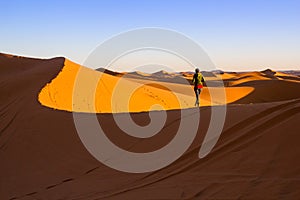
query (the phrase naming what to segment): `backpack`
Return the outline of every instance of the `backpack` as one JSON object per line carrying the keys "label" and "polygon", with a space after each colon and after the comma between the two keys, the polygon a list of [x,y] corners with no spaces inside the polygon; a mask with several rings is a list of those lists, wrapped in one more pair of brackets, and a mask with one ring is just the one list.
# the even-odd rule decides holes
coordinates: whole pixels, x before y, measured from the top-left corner
{"label": "backpack", "polygon": [[197,85],[200,85],[198,84],[203,85],[204,79],[202,74],[200,73],[198,73],[198,77],[197,75],[196,79],[193,80],[193,83]]}

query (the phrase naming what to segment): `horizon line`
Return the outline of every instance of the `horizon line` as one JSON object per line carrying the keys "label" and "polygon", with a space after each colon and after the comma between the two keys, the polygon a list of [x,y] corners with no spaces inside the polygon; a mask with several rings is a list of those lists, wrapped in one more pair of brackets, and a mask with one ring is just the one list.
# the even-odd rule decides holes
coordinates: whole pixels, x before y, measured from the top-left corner
{"label": "horizon line", "polygon": [[[62,57],[78,64],[85,67],[96,70],[104,67],[102,66],[100,66],[96,68],[89,67],[75,61],[73,61],[73,59],[67,57],[67,56],[56,54],[58,55],[48,56],[36,56],[25,54],[16,54],[16,53],[0,51],[0,54],[8,55],[12,56],[28,58],[37,59],[50,59]],[[206,72],[220,71],[225,72],[259,72],[267,70],[277,71],[281,72],[290,71],[300,71],[300,67],[297,69],[292,68],[294,67],[287,69],[274,69],[271,67],[266,67],[258,69],[258,68],[246,70],[240,69],[241,70],[235,69],[222,69],[222,67],[216,67],[216,69],[208,71],[199,69],[201,70],[199,71]],[[139,72],[137,71],[124,71],[106,68],[105,69],[112,71],[121,73],[128,72]],[[179,72],[177,73],[184,72],[193,72],[188,70],[186,71],[178,70],[174,70],[174,72]],[[162,68],[161,69],[153,72],[153,73],[161,71],[167,71]],[[139,71],[142,72],[147,73],[149,72]]]}

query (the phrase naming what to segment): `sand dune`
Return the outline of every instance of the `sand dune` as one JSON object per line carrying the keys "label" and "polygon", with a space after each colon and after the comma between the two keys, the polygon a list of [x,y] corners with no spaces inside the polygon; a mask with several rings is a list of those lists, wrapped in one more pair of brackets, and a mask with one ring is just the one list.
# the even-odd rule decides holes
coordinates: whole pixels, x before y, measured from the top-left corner
{"label": "sand dune", "polygon": [[[39,95],[39,100],[42,105],[61,110],[81,112],[103,113],[128,112],[137,112],[153,110],[165,110],[189,108],[194,106],[195,98],[193,88],[185,78],[180,78],[183,83],[166,82],[168,79],[161,75],[167,72],[159,72],[153,76],[145,76],[145,78],[135,78],[126,75],[120,76],[112,76],[113,72],[108,70],[107,73],[98,72],[81,66],[68,60],[65,60],[64,67],[57,77],[45,86],[41,91]],[[253,87],[217,88],[212,87],[204,89],[201,95],[201,106],[220,105],[234,102],[244,97],[253,91]],[[73,91],[76,88],[77,93]]]}
{"label": "sand dune", "polygon": [[179,75],[173,72],[168,72],[164,70],[159,70],[161,71],[158,71],[154,73],[152,73],[153,76],[160,77],[165,77],[163,78],[172,77],[170,78],[175,77]]}
{"label": "sand dune", "polygon": [[[108,70],[109,73],[97,73],[91,70],[66,60],[65,65],[61,73],[49,84],[43,89],[39,97],[40,102],[44,105],[57,109],[70,111],[89,112],[103,113],[118,112],[135,112],[165,109],[163,110],[193,107],[194,102],[194,93],[192,87],[182,78],[180,78],[182,82],[175,82],[163,77],[164,72],[158,72],[161,77],[136,72],[121,76]],[[240,104],[269,102],[293,99],[300,97],[298,90],[298,79],[290,75],[267,70],[264,72],[252,72],[233,74],[229,74],[225,73],[220,76],[224,82],[225,88],[217,88],[212,87],[204,89],[201,95],[201,106],[207,106],[228,103],[236,103]],[[82,76],[94,76],[95,82],[90,82],[91,86],[83,85],[83,88],[88,88],[95,84],[97,85],[95,103],[93,97],[94,90],[87,94],[81,95],[77,102],[72,104],[73,86],[76,75],[79,69],[86,75]],[[120,88],[117,90],[119,95],[118,99],[127,99],[126,95],[131,89],[135,88],[134,92],[130,97],[129,101],[130,103],[129,107],[125,104],[119,103],[118,107],[110,107],[113,92],[116,85],[122,76],[122,85],[126,85],[126,88]],[[211,75],[205,79],[213,85],[217,77]],[[219,97],[211,99],[211,92],[217,95],[220,93]],[[222,92],[225,92],[226,100],[222,99]],[[100,76],[103,81],[96,83]],[[104,102],[100,104],[99,99]],[[190,77],[186,78],[189,82]],[[105,81],[105,85],[101,84]],[[159,106],[151,106],[155,104]]]}
{"label": "sand dune", "polygon": [[135,72],[130,72],[125,75],[130,76],[136,77],[135,76],[139,77],[144,78],[151,76],[152,75],[144,72],[138,71],[133,71]]}
{"label": "sand dune", "polygon": [[123,73],[113,71],[103,68],[99,68],[95,70],[97,71],[111,75],[116,76],[122,76],[125,74]]}
{"label": "sand dune", "polygon": [[163,82],[170,83],[187,84],[186,79],[180,74],[175,73],[171,73],[161,70],[163,71],[160,71],[150,74],[138,71],[126,73],[123,77],[125,78],[134,79],[139,79],[151,81]]}
{"label": "sand dune", "polygon": [[[0,199],[45,199],[49,200],[66,199],[90,200],[95,199],[252,199],[300,199],[300,164],[299,131],[300,109],[299,84],[296,80],[259,79],[255,81],[251,78],[261,74],[249,73],[250,79],[244,76],[244,81],[234,83],[240,87],[228,87],[227,94],[243,92],[246,87],[255,89],[248,94],[238,96],[238,100],[228,105],[225,123],[220,139],[209,155],[202,159],[198,159],[198,152],[211,120],[211,106],[190,109],[201,114],[201,119],[195,140],[183,156],[170,165],[158,171],[138,174],[126,173],[109,168],[98,161],[87,151],[78,137],[71,112],[53,109],[50,105],[46,106],[39,103],[38,96],[45,94],[51,95],[47,101],[69,105],[70,87],[76,73],[82,67],[63,58],[45,59],[32,59],[0,54],[0,121]],[[135,152],[147,152],[156,150],[167,144],[176,134],[180,121],[180,110],[168,110],[166,124],[158,134],[150,138],[136,138],[128,135],[119,128],[111,114],[97,114],[96,116],[103,129],[107,131],[109,139],[122,148]],[[148,112],[130,114],[137,124],[146,125],[150,120]],[[167,89],[158,84],[148,86],[151,90],[163,95],[168,94]],[[115,84],[119,78],[109,75],[103,75],[103,82],[111,84]],[[94,80],[101,73],[83,68],[89,79]],[[178,89],[175,93],[184,95],[184,86],[177,84]],[[101,88],[104,96],[109,94],[101,83],[97,88]],[[144,98],[143,93],[137,90],[135,98]],[[124,80],[130,85],[139,84],[134,80]],[[102,105],[101,109],[109,111],[110,107]],[[75,109],[83,108],[76,104]],[[124,114],[115,114],[122,118]],[[93,115],[91,112],[82,115]],[[60,94],[63,90],[67,94]]]}
{"label": "sand dune", "polygon": [[[65,60],[64,67],[57,77],[43,88],[39,95],[39,100],[42,104],[52,108],[70,111],[100,113],[123,112],[136,112],[161,109],[170,109],[187,108],[189,105],[185,101],[192,101],[194,97],[177,94],[178,98],[170,91],[148,85],[145,85],[129,81],[120,77],[112,76],[109,74],[98,72],[78,65],[68,60]],[[161,106],[152,107],[157,104]]]}

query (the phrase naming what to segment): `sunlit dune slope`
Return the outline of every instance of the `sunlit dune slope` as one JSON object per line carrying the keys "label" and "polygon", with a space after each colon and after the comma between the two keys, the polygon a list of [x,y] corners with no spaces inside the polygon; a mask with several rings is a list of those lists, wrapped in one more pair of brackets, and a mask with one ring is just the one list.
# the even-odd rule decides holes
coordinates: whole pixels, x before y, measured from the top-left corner
{"label": "sunlit dune slope", "polygon": [[[180,84],[156,81],[157,80],[149,80],[135,79],[110,75],[106,73],[100,72],[81,66],[66,59],[62,70],[59,75],[44,87],[39,94],[39,102],[43,105],[51,108],[68,111],[100,113],[133,112],[137,112],[155,110],[164,110],[189,108],[194,106],[195,98],[193,87],[188,84]],[[211,88],[204,88],[201,94],[201,106],[219,105],[234,102],[252,92],[254,88],[248,87],[220,88],[209,87]]]}
{"label": "sunlit dune slope", "polygon": [[171,109],[185,108],[189,106],[188,102],[192,101],[192,97],[180,94],[175,95],[173,92],[159,88],[132,82],[124,79],[83,67],[66,59],[62,70],[56,78],[54,79],[42,89],[39,95],[39,100],[41,104],[52,108],[63,110],[81,112],[95,112],[99,113],[122,112],[136,112],[152,110]]}

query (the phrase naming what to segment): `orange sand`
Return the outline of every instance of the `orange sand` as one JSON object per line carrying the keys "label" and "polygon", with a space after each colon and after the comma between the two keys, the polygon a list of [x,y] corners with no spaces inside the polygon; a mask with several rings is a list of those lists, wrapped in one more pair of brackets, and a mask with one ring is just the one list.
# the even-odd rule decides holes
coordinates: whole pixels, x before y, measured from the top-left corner
{"label": "orange sand", "polygon": [[[189,108],[194,106],[195,98],[192,86],[188,85],[155,81],[119,77],[100,72],[81,66],[66,59],[62,70],[55,79],[54,79],[43,88],[39,95],[39,102],[43,105],[51,108],[68,111],[82,112],[101,113],[132,112],[137,112],[155,110],[164,110]],[[253,91],[253,87],[212,88],[204,88],[201,94],[201,106],[217,105],[229,103],[233,102],[245,96]]]}

